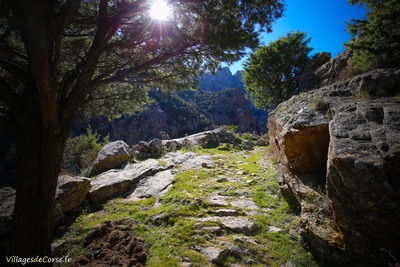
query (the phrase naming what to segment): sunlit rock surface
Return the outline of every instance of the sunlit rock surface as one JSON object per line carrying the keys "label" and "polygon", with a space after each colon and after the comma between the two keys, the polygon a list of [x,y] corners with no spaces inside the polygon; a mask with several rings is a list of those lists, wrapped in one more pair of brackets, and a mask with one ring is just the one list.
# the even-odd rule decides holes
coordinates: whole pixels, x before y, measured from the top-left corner
{"label": "sunlit rock surface", "polygon": [[322,255],[324,260],[339,265],[363,266],[370,264],[376,265],[393,263],[393,257],[399,259],[400,231],[398,224],[400,212],[400,70],[390,69],[377,69],[345,81],[338,82],[294,97],[278,106],[269,119],[269,133],[272,150],[280,161],[290,171],[283,175],[282,188],[287,196],[293,195],[301,209],[302,234],[311,244],[316,253]]}

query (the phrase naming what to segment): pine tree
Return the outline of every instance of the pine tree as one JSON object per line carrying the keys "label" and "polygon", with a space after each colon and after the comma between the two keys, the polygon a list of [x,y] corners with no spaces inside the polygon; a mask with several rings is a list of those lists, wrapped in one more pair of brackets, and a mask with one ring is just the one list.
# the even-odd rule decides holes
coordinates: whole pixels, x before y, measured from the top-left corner
{"label": "pine tree", "polygon": [[366,4],[368,12],[367,19],[359,20],[353,20],[347,24],[349,33],[357,37],[352,41],[346,45],[353,53],[353,60],[356,67],[364,72],[379,67],[400,67],[400,2],[396,0],[387,0],[383,1],[369,0],[351,0],[350,3],[354,5],[361,5]]}

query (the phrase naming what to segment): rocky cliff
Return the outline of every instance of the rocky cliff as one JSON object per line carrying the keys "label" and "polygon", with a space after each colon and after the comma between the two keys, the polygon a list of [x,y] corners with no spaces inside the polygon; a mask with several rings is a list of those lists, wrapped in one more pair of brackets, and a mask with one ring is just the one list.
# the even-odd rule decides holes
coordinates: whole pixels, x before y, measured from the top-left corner
{"label": "rocky cliff", "polygon": [[176,138],[187,134],[191,134],[214,128],[221,125],[237,125],[240,132],[262,132],[262,128],[266,129],[266,124],[265,120],[257,121],[250,108],[248,101],[245,97],[244,93],[238,88],[228,89],[219,92],[197,91],[192,91],[164,96],[157,92],[152,92],[150,96],[154,99],[154,103],[148,106],[146,110],[131,116],[124,116],[120,119],[114,120],[111,127],[111,140],[123,140],[132,145],[142,140],[150,140],[154,138]]}
{"label": "rocky cliff", "polygon": [[233,75],[228,68],[224,68],[215,74],[207,73],[198,78],[199,86],[199,91],[185,91],[177,93],[163,94],[155,90],[148,93],[153,102],[142,111],[131,115],[124,115],[110,123],[106,117],[86,119],[82,118],[78,119],[72,124],[71,136],[85,134],[88,124],[104,138],[109,133],[112,140],[124,140],[131,145],[143,140],[150,140],[156,138],[176,138],[188,134],[192,134],[223,125],[237,125],[239,132],[256,132],[261,133],[266,132],[268,115],[267,111],[256,109],[251,101],[247,99],[241,78],[241,71]]}
{"label": "rocky cliff", "polygon": [[[287,171],[280,176],[282,193],[301,210],[302,235],[310,244],[316,255],[331,266],[373,266],[394,265],[399,263],[400,231],[398,225],[400,215],[400,70],[392,69],[379,69],[342,81],[339,74],[343,72],[343,61],[330,60],[314,69],[314,73],[309,75],[314,86],[319,85],[324,87],[294,97],[279,105],[270,116],[268,124],[271,149]],[[317,73],[331,68],[321,76]],[[333,68],[338,61],[342,67]]]}

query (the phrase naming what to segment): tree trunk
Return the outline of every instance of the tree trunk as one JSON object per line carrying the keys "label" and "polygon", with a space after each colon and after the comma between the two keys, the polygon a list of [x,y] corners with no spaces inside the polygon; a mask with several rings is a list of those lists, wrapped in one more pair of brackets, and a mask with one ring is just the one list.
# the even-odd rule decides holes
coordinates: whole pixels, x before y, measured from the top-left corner
{"label": "tree trunk", "polygon": [[51,256],[51,251],[50,249],[55,195],[59,171],[66,139],[67,139],[68,127],[60,127],[60,125],[55,125],[49,129],[48,124],[44,123],[36,116],[29,114],[24,118],[32,121],[26,121],[27,127],[19,130],[16,140],[18,159],[18,173],[15,205],[13,219],[13,229],[11,243],[11,255],[22,257],[38,257]]}

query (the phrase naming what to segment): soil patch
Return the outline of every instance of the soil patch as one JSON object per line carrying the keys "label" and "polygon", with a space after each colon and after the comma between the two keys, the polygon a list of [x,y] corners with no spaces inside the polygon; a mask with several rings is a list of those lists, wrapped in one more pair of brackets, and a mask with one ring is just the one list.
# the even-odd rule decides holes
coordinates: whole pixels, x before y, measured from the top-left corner
{"label": "soil patch", "polygon": [[108,221],[104,222],[99,226],[93,229],[91,233],[84,239],[85,253],[77,258],[70,266],[74,267],[83,266],[109,267],[110,266],[133,267],[140,267],[144,266],[148,257],[148,249],[143,239],[132,232],[133,226],[133,222],[129,220],[124,220],[116,222]]}

